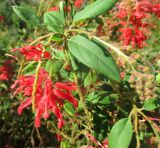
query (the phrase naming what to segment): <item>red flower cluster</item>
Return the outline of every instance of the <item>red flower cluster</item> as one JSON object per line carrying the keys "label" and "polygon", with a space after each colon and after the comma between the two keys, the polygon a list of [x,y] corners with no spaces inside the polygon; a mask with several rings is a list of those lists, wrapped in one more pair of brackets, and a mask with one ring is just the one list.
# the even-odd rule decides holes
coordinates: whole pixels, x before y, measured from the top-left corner
{"label": "red flower cluster", "polygon": [[[154,13],[159,16],[160,16],[160,5],[158,4],[154,5],[149,2],[151,1],[145,0],[140,0],[142,1],[137,1],[134,8],[132,10],[128,10],[128,8],[123,6],[123,3],[121,6],[117,15],[115,16],[122,20],[122,23],[121,22],[118,24],[122,24],[123,22],[123,25],[128,26],[130,27],[121,28],[119,31],[123,34],[120,35],[120,40],[122,40],[124,45],[129,45],[131,42],[133,47],[137,46],[140,48],[142,48],[144,45],[144,41],[147,39],[145,35],[144,36],[144,31],[141,31],[143,30],[139,28],[144,28],[148,27],[148,24],[144,23],[143,19],[151,17],[150,16],[150,13]],[[127,18],[127,12],[130,12],[131,16],[130,14],[128,21],[125,22],[128,22],[124,24],[124,22]]]}
{"label": "red flower cluster", "polygon": [[43,50],[43,45],[42,44],[38,44],[34,46],[26,46],[19,49],[14,49],[12,50],[13,52],[19,50],[17,51],[21,51],[19,52],[26,57],[26,60],[33,60],[37,61],[43,57],[44,58],[50,58],[50,53],[45,51],[44,53]]}
{"label": "red flower cluster", "polygon": [[[36,90],[35,101],[35,126],[39,128],[41,123],[40,120],[43,117],[45,119],[49,118],[50,114],[50,112],[53,112],[57,118],[58,120],[58,128],[62,128],[62,127],[64,124],[63,118],[62,116],[61,109],[63,106],[64,101],[66,100],[70,102],[74,105],[75,109],[78,105],[78,103],[76,99],[72,96],[71,91],[76,90],[76,85],[72,83],[68,82],[64,83],[58,82],[53,85],[48,73],[43,69],[40,69],[38,79]],[[35,77],[34,75],[29,75],[31,76],[21,76],[15,83],[12,87],[12,89],[17,87],[17,85],[19,85],[15,92],[14,91],[14,95],[18,93],[23,93],[23,96],[27,98],[21,103],[21,104],[18,108],[18,114],[22,114],[23,110],[32,104],[32,98],[33,84]]]}
{"label": "red flower cluster", "polygon": [[156,4],[154,7],[153,5],[152,12],[155,13],[158,17],[160,20],[160,4]]}
{"label": "red flower cluster", "polygon": [[144,35],[142,31],[137,28],[134,29],[134,30],[131,28],[122,28],[119,30],[122,34],[120,35],[120,39],[124,41],[123,43],[124,45],[128,45],[131,41],[132,45],[132,47],[135,47],[136,45],[141,48],[143,47],[144,43],[145,39],[146,41],[146,36]]}
{"label": "red flower cluster", "polygon": [[13,60],[6,60],[2,66],[0,68],[0,81],[6,80],[10,80],[13,74]]}
{"label": "red flower cluster", "polygon": [[79,9],[83,4],[84,2],[84,0],[76,0],[74,4],[75,7]]}

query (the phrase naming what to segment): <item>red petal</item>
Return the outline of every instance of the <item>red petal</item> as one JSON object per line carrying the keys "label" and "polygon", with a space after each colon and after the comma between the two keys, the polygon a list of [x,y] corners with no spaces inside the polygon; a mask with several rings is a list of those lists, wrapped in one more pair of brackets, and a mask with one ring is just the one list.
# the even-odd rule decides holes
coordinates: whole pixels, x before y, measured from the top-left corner
{"label": "red petal", "polygon": [[56,82],[55,84],[56,88],[61,89],[63,89],[69,91],[76,90],[77,88],[75,84],[73,83],[67,82],[69,83],[65,82],[67,83]]}
{"label": "red petal", "polygon": [[54,104],[54,108],[52,108],[53,113],[54,113],[58,120],[58,127],[59,129],[63,127],[64,123],[62,116],[62,115],[59,108],[57,107],[55,103]]}
{"label": "red petal", "polygon": [[55,89],[53,91],[56,96],[62,99],[65,99],[72,103],[74,106],[74,107],[78,107],[78,101],[71,95],[69,95],[71,94],[67,92],[63,92],[59,90]]}
{"label": "red petal", "polygon": [[24,100],[18,108],[18,113],[19,115],[22,114],[24,108],[26,108],[32,104],[32,100],[33,99],[29,98],[25,100]]}
{"label": "red petal", "polygon": [[34,123],[36,127],[40,127],[41,123],[40,120],[43,113],[43,108],[39,107],[36,112],[36,115]]}

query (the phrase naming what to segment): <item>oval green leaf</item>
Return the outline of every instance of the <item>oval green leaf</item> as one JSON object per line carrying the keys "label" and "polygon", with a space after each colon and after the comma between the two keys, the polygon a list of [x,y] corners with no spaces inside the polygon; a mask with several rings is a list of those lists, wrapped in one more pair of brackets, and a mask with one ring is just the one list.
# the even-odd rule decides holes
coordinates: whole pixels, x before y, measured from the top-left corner
{"label": "oval green leaf", "polygon": [[102,47],[101,47],[94,42],[83,36],[79,35],[72,37],[68,40],[68,43],[69,49],[72,55],[76,58],[82,63],[89,67],[109,78],[115,81],[119,82],[121,81],[119,73],[119,71],[115,62],[111,55]]}
{"label": "oval green leaf", "polygon": [[74,17],[74,18],[73,22],[77,22],[77,21],[90,18],[95,17],[104,13],[110,10],[111,8],[112,10],[112,8],[118,0],[97,0],[96,2],[92,3],[92,4],[87,6],[81,11],[77,13]]}
{"label": "oval green leaf", "polygon": [[109,137],[109,147],[112,148],[128,148],[132,138],[133,130],[132,124],[130,120],[127,118],[125,118],[120,120],[112,127]]}

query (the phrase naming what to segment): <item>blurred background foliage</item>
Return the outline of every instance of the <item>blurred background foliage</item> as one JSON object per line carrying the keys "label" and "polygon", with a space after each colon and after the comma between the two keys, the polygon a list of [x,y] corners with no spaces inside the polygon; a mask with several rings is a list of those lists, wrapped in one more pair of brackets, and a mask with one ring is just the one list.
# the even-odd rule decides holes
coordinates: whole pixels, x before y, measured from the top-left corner
{"label": "blurred background foliage", "polygon": [[[34,127],[33,122],[32,115],[29,111],[25,111],[26,117],[25,115],[20,117],[18,116],[17,112],[17,108],[19,104],[19,101],[15,98],[14,98],[10,92],[10,87],[15,79],[16,79],[16,75],[13,74],[11,79],[9,80],[0,80],[0,147],[8,148],[17,147],[31,147],[34,142],[36,147],[37,146],[39,145],[39,139],[36,130],[32,127]],[[0,67],[3,66],[5,60],[7,60],[11,59],[9,54],[11,49],[12,49],[19,45],[24,44],[25,40],[32,34],[31,27],[26,25],[24,22],[19,19],[13,11],[12,6],[15,5],[21,5],[32,8],[37,9],[37,7],[38,1],[27,0],[0,0],[0,15],[2,19],[0,22]],[[44,133],[42,137],[46,137],[45,142],[46,142],[45,145],[50,144],[56,143],[56,141],[53,134],[48,133],[47,131],[43,132],[43,128],[42,126],[40,133]],[[13,60],[14,70],[15,70],[18,65],[18,63]]]}

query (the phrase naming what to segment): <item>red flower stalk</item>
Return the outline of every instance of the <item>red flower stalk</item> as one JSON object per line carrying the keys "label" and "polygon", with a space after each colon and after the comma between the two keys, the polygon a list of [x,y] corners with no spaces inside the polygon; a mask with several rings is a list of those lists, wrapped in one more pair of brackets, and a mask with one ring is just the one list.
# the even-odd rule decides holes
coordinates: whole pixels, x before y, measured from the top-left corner
{"label": "red flower stalk", "polygon": [[84,2],[84,0],[76,0],[74,4],[75,7],[79,9],[83,4]]}
{"label": "red flower stalk", "polygon": [[[74,83],[68,82],[64,83],[58,82],[53,86],[51,79],[50,80],[49,75],[44,69],[40,69],[38,79],[36,90],[35,103],[35,126],[39,128],[41,123],[40,120],[43,117],[45,119],[49,118],[50,114],[50,112],[53,112],[57,118],[58,120],[58,128],[62,128],[62,127],[64,124],[63,118],[62,116],[61,109],[63,105],[64,101],[66,101],[66,100],[70,102],[74,105],[75,109],[78,105],[78,103],[76,99],[72,96],[71,91],[76,90],[76,86]],[[30,76],[21,76],[15,83],[12,87],[12,88],[16,88],[16,90],[14,93],[14,95],[18,93],[22,93],[25,98],[26,98],[21,104],[18,108],[18,114],[22,114],[23,110],[32,104],[32,97],[33,85],[35,77],[36,76],[32,75]],[[16,85],[19,85],[17,89],[16,87],[18,86]]]}
{"label": "red flower stalk", "polygon": [[126,18],[127,14],[127,13],[126,9],[122,8],[121,8],[116,16],[117,17],[120,19],[122,19]]}
{"label": "red flower stalk", "polygon": [[[151,13],[154,11],[153,8],[153,4],[148,0],[138,0],[135,5],[133,9],[132,10],[128,10],[130,9],[122,3],[120,3],[118,7],[119,7],[119,11],[117,15],[115,16],[118,17],[122,21],[126,21],[127,23],[123,25],[128,26],[133,26],[131,27],[135,29],[134,30],[129,27],[119,29],[119,30],[122,34],[120,35],[120,39],[123,40],[123,44],[126,45],[132,43],[132,47],[138,46],[136,47],[142,48],[144,45],[144,41],[147,39],[143,32],[139,29],[142,28],[146,28],[150,24],[144,23],[144,19],[147,18],[149,18]],[[127,16],[128,14],[128,17],[125,17]],[[155,11],[157,10],[156,8]],[[129,11],[129,14],[128,13]],[[128,18],[128,21],[127,19]]]}
{"label": "red flower stalk", "polygon": [[43,57],[44,58],[50,58],[50,53],[48,52],[44,52],[44,54],[43,51],[43,47],[42,46],[44,45],[40,44],[36,44],[38,45],[30,46],[26,46],[19,49],[14,49],[12,50],[13,52],[19,50],[21,54],[25,56],[26,58],[26,60],[33,60],[37,61],[42,58],[42,52],[43,54]]}
{"label": "red flower stalk", "polygon": [[137,28],[134,29],[136,30],[132,30],[132,28],[122,28],[119,30],[122,34],[120,35],[120,39],[123,40],[123,44],[126,45],[127,45],[131,42],[133,47],[135,47],[135,45],[136,45],[141,48],[144,46],[144,40],[146,40],[146,36],[144,35],[142,31],[141,31]]}

